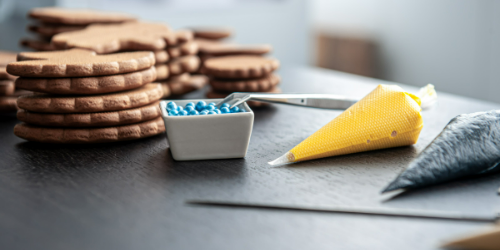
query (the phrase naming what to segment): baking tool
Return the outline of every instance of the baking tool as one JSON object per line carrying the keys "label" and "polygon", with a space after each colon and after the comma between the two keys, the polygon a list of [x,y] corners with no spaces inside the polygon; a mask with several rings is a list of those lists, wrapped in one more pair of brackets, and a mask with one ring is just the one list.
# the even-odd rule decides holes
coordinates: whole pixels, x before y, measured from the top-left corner
{"label": "baking tool", "polygon": [[348,98],[343,96],[326,94],[281,94],[259,93],[235,92],[226,97],[225,99],[215,105],[220,108],[223,103],[227,103],[231,105],[231,108],[247,101],[255,101],[275,103],[317,108],[330,109],[345,110],[358,101],[354,99]]}
{"label": "baking tool", "polygon": [[272,165],[279,165],[321,158],[367,151],[395,147],[411,145],[416,143],[423,125],[423,120],[421,114],[421,100],[435,101],[436,96],[433,85],[424,86],[424,96],[420,97],[404,91],[401,87],[394,85],[380,85],[370,93],[303,141],[280,157],[268,163]]}
{"label": "baking tool", "polygon": [[185,203],[193,205],[211,206],[222,207],[244,208],[263,209],[300,211],[319,212],[333,213],[369,215],[382,216],[399,217],[418,218],[431,219],[452,220],[478,222],[495,222],[500,219],[500,215],[498,214],[491,216],[471,215],[453,211],[418,210],[409,209],[380,208],[341,206],[325,206],[317,207],[307,206],[285,205],[266,203],[251,203],[227,201],[205,200],[190,200]]}
{"label": "baking tool", "polygon": [[486,112],[479,112],[468,114],[462,114],[452,119],[435,139],[409,164],[408,168],[403,172],[382,191],[386,192],[403,188],[408,189],[419,188],[460,178],[493,173],[500,172],[500,150],[499,146],[500,136],[500,109]]}
{"label": "baking tool", "polygon": [[168,142],[173,158],[178,161],[216,159],[239,158],[245,157],[250,139],[253,126],[254,114],[245,102],[237,107],[246,109],[246,112],[223,114],[188,116],[169,116],[166,107],[168,102],[175,101],[178,105],[183,106],[190,102],[198,103],[198,101],[213,102],[221,101],[223,99],[206,99],[202,100],[161,100],[160,107],[164,121]]}

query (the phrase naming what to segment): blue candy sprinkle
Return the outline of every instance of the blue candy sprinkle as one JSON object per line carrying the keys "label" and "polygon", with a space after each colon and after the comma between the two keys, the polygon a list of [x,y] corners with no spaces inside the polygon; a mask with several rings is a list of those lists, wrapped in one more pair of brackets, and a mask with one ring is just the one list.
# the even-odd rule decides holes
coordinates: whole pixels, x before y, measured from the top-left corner
{"label": "blue candy sprinkle", "polygon": [[168,115],[169,113],[169,116],[177,116],[179,114],[178,111],[174,110],[170,110],[172,111],[169,111]]}
{"label": "blue candy sprinkle", "polygon": [[230,113],[231,112],[228,107],[222,107],[220,110],[222,114]]}
{"label": "blue candy sprinkle", "polygon": [[185,110],[181,110],[183,111],[179,111],[179,116],[187,116],[188,114],[189,113]]}
{"label": "blue candy sprinkle", "polygon": [[194,107],[196,105],[192,102],[190,102],[186,104],[185,107],[192,106]]}
{"label": "blue candy sprinkle", "polygon": [[230,109],[231,113],[235,113],[239,112],[240,109],[236,106]]}
{"label": "blue candy sprinkle", "polygon": [[215,106],[217,104],[214,102],[212,102],[207,105],[211,106]]}
{"label": "blue candy sprinkle", "polygon": [[241,108],[239,112],[246,112],[246,111],[243,107],[242,110]]}
{"label": "blue candy sprinkle", "polygon": [[208,113],[209,115],[216,114],[217,114],[217,113],[213,111],[209,111]]}
{"label": "blue candy sprinkle", "polygon": [[177,106],[175,102],[172,101],[167,104],[167,109],[175,109]]}
{"label": "blue candy sprinkle", "polygon": [[221,111],[219,109],[215,109],[214,112],[217,114],[221,114]]}
{"label": "blue candy sprinkle", "polygon": [[181,106],[177,106],[177,109],[175,109],[179,112],[184,110],[185,109]]}
{"label": "blue candy sprinkle", "polygon": [[221,106],[221,108],[225,107],[229,108],[231,106],[227,103],[223,103]]}
{"label": "blue candy sprinkle", "polygon": [[216,109],[215,106],[211,105],[207,105],[205,108],[205,110],[212,111],[214,111]]}
{"label": "blue candy sprinkle", "polygon": [[189,113],[194,110],[195,112],[195,110],[194,106],[186,106],[184,110],[188,112]]}
{"label": "blue candy sprinkle", "polygon": [[208,113],[208,111],[204,110],[199,113],[201,115],[207,115]]}
{"label": "blue candy sprinkle", "polygon": [[199,115],[199,112],[193,109],[193,111],[192,109],[189,113],[189,115]]}

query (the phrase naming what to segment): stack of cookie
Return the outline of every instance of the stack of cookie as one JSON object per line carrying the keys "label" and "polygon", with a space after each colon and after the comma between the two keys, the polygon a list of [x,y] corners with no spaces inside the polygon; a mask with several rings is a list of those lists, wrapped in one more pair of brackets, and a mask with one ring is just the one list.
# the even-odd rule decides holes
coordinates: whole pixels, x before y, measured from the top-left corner
{"label": "stack of cookie", "polygon": [[[146,50],[151,51],[155,54],[157,75],[157,82],[163,84],[165,88],[169,87],[174,80],[179,79],[185,79],[190,77],[189,73],[197,71],[200,65],[200,61],[197,55],[198,51],[198,45],[193,40],[193,34],[191,31],[183,30],[174,31],[166,25],[158,23],[136,22],[128,22],[123,24],[103,25],[92,25],[82,30],[62,33],[53,37],[52,44],[56,49],[81,48],[91,50],[99,54],[104,54],[113,53],[121,51],[142,51]],[[194,81],[198,83],[200,79],[192,80],[188,79],[181,82],[175,82],[189,85],[186,90],[203,87],[207,81],[203,84],[190,84]],[[165,91],[165,98],[173,91]],[[184,92],[179,92],[176,94],[184,94]]]}
{"label": "stack of cookie", "polygon": [[155,61],[153,53],[149,52],[133,52],[104,55],[97,55],[91,51],[79,49],[60,51],[19,53],[17,62],[7,64],[7,70],[10,74],[20,76],[15,82],[18,88],[34,91],[39,93],[20,96],[17,101],[20,110],[17,115],[18,119],[24,122],[15,126],[14,133],[18,136],[30,141],[57,143],[93,143],[129,140],[152,136],[164,132],[164,126],[158,102],[163,93],[160,85],[152,82],[156,78]]}
{"label": "stack of cookie", "polygon": [[129,15],[118,13],[93,10],[75,9],[68,9],[52,7],[50,7],[32,9],[28,14],[29,17],[37,20],[38,23],[28,26],[28,29],[37,35],[37,39],[23,39],[20,44],[38,51],[52,51],[57,49],[50,43],[52,37],[60,33],[84,29],[86,27],[91,24],[102,24],[121,23],[135,20],[135,18]]}
{"label": "stack of cookie", "polygon": [[[250,55],[239,55],[233,56],[216,57],[208,59],[205,62],[202,72],[210,77],[210,82],[211,88],[207,94],[207,98],[223,98],[234,92],[253,92],[276,93],[280,93],[280,89],[276,86],[280,83],[280,77],[273,73],[279,66],[279,61],[275,59],[260,56]],[[264,105],[264,103],[256,102],[247,102],[251,106],[256,107]]]}
{"label": "stack of cookie", "polygon": [[231,55],[264,55],[271,52],[272,48],[270,45],[264,44],[245,45],[227,42],[223,40],[232,35],[232,31],[227,28],[192,28],[195,38],[195,40],[199,47],[199,56],[201,60],[201,65],[200,70],[203,66],[205,61],[210,58]]}
{"label": "stack of cookie", "polygon": [[16,100],[18,96],[23,94],[27,94],[27,91],[17,90],[15,87],[15,81],[16,77],[6,72],[6,67],[8,63],[16,61],[16,53],[12,52],[4,51],[0,51],[0,114],[10,114],[17,111],[17,107]]}

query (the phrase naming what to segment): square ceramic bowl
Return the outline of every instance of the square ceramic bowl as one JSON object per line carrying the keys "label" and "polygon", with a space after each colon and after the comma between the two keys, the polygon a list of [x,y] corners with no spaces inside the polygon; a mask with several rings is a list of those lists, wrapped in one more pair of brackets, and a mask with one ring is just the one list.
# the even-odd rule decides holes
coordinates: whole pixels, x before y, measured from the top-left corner
{"label": "square ceramic bowl", "polygon": [[213,102],[217,103],[223,99],[202,99],[200,100],[164,100],[160,102],[160,106],[166,129],[167,138],[173,158],[178,161],[216,159],[239,158],[245,157],[250,139],[253,126],[254,114],[246,103],[240,104],[239,109],[244,108],[247,112],[224,114],[203,115],[193,116],[169,116],[166,107],[168,102],[173,101],[179,106],[184,106],[190,102],[196,103],[202,100],[208,103]]}

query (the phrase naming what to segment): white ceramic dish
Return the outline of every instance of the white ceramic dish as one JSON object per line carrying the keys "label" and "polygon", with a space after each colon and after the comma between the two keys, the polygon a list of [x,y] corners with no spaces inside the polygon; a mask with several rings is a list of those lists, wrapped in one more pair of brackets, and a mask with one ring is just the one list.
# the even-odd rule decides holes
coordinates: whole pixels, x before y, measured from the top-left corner
{"label": "white ceramic dish", "polygon": [[197,103],[198,101],[202,100],[208,103],[213,102],[217,103],[223,99],[201,99],[197,100],[164,100],[160,102],[160,106],[166,129],[167,138],[173,158],[178,161],[216,159],[239,158],[245,157],[250,139],[253,126],[254,114],[250,108],[245,102],[237,107],[244,108],[247,112],[224,114],[189,116],[169,116],[166,107],[168,102],[173,101],[178,105],[184,106],[189,102]]}

